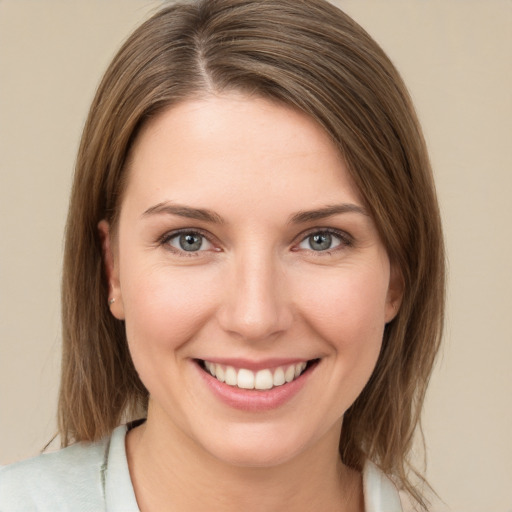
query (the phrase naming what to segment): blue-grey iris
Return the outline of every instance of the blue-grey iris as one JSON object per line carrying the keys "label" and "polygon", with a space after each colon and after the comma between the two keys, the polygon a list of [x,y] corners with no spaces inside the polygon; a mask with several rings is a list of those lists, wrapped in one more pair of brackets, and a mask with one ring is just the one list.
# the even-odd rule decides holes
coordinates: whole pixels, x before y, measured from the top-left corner
{"label": "blue-grey iris", "polygon": [[180,235],[179,240],[179,244],[181,248],[185,251],[196,251],[200,249],[202,245],[203,239],[201,235],[193,233],[188,233]]}
{"label": "blue-grey iris", "polygon": [[328,233],[319,233],[313,235],[309,237],[309,243],[311,248],[316,251],[321,251],[326,250],[330,248],[332,244],[332,236]]}

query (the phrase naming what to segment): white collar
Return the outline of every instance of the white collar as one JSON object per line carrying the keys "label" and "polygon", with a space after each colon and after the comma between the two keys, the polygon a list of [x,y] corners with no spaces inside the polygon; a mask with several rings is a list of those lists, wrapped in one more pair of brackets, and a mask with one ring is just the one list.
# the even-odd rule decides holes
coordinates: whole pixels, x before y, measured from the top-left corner
{"label": "white collar", "polygon": [[[107,512],[139,512],[129,472],[126,454],[125,441],[127,426],[123,425],[115,429],[112,434],[105,462],[105,470],[104,493]],[[365,512],[402,512],[401,503],[397,489],[388,477],[372,462],[366,461],[363,471],[363,485]]]}

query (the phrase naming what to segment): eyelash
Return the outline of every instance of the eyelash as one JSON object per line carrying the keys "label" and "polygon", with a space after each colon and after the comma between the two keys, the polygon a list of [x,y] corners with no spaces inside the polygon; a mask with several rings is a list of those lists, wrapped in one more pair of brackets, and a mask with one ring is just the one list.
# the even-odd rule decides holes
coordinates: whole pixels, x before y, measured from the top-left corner
{"label": "eyelash", "polygon": [[[300,239],[298,243],[294,244],[293,251],[298,252],[297,246],[299,245],[314,235],[323,234],[328,234],[336,237],[340,241],[339,245],[332,249],[328,249],[321,251],[316,251],[309,248],[309,252],[314,254],[315,257],[330,255],[334,252],[353,246],[354,242],[353,238],[346,232],[331,228],[314,228],[300,235]],[[164,234],[158,241],[159,245],[163,246],[168,250],[182,257],[198,257],[203,252],[208,252],[204,250],[194,251],[189,251],[181,250],[171,246],[169,242],[183,234],[198,235],[202,237],[211,244],[215,245],[212,241],[210,235],[200,229],[191,229],[185,228]],[[215,249],[216,253],[221,249]]]}
{"label": "eyelash", "polygon": [[211,240],[211,237],[205,232],[199,229],[189,229],[186,228],[166,233],[158,241],[159,245],[163,246],[168,250],[181,257],[198,257],[201,253],[206,251],[189,251],[181,250],[173,247],[168,243],[172,240],[182,235],[198,235],[202,237],[210,243],[210,244],[215,245]]}
{"label": "eyelash", "polygon": [[308,250],[316,257],[321,257],[327,255],[331,255],[335,252],[345,249],[354,245],[354,241],[352,237],[346,232],[331,228],[315,228],[305,233],[300,235],[301,237],[298,245],[302,243],[312,236],[320,234],[328,234],[333,236],[339,239],[339,245],[331,249],[327,249],[322,251],[316,251],[312,249]]}

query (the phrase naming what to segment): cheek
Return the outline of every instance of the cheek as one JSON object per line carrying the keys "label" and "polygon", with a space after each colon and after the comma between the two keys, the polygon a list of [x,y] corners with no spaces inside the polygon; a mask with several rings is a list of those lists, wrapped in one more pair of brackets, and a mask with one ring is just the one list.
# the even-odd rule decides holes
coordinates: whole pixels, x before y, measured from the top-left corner
{"label": "cheek", "polygon": [[308,286],[304,286],[298,295],[302,301],[302,315],[311,330],[329,346],[326,361],[327,375],[332,386],[325,384],[325,402],[335,418],[341,417],[353,403],[364,388],[373,372],[381,350],[385,322],[384,318],[387,292],[387,282],[385,273],[365,270],[361,272],[354,268],[338,271],[329,276],[318,277]]}
{"label": "cheek", "polygon": [[373,346],[373,351],[380,348],[385,322],[386,302],[388,283],[387,273],[376,267],[367,267],[335,269],[328,272],[318,273],[315,278],[304,282],[295,295],[300,298],[303,317],[307,319],[308,323],[337,349],[346,351],[351,350],[358,352]]}
{"label": "cheek", "polygon": [[204,284],[211,281],[211,276],[202,276],[199,269],[174,269],[163,266],[153,266],[136,275],[127,268],[125,274],[127,279],[122,281],[122,292],[125,311],[127,337],[134,360],[144,355],[157,357],[160,352],[168,349],[177,350],[195,334],[212,310],[215,301],[212,291]]}

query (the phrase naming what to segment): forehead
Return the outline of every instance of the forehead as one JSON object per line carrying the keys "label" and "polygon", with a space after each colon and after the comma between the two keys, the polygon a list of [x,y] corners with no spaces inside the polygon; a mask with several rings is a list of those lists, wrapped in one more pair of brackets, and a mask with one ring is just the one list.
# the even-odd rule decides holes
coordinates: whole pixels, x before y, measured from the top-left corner
{"label": "forehead", "polygon": [[362,202],[339,151],[321,126],[302,112],[269,100],[232,93],[186,101],[165,110],[143,127],[132,149],[128,173],[127,199],[132,195],[146,196],[146,201],[173,200],[203,201],[214,196],[223,197],[230,202],[271,199],[282,201],[284,197],[294,196],[321,205],[343,199],[340,195],[348,195],[352,201]]}

